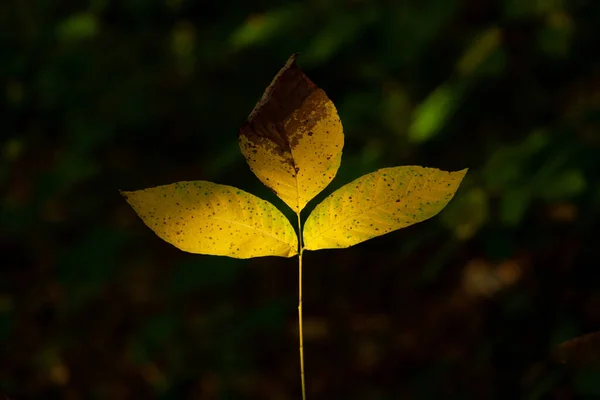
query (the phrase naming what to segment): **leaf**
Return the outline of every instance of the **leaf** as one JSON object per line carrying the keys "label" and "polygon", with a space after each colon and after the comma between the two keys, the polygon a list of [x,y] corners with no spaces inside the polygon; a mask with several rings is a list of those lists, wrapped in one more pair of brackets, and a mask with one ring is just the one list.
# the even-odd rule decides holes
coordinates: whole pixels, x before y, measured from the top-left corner
{"label": "leaf", "polygon": [[462,83],[447,82],[435,89],[415,110],[412,117],[412,121],[408,131],[408,137],[411,142],[419,143],[424,142],[434,137],[444,127],[454,114],[460,104],[465,90]]}
{"label": "leaf", "polygon": [[176,183],[137,191],[121,193],[148,227],[164,240],[185,251],[195,253],[227,256],[237,258],[247,258],[263,256],[274,256],[291,257],[297,254],[297,237],[291,225],[285,216],[270,203],[237,188],[205,181],[177,182]]}
{"label": "leaf", "polygon": [[241,150],[251,169],[264,185],[270,188],[295,212],[300,212],[308,202],[328,185],[336,174],[340,164],[344,139],[342,126],[335,107],[322,89],[318,88],[300,69],[295,63],[296,55],[292,55],[286,64],[276,76],[240,130],[238,138]]}
{"label": "leaf", "polygon": [[315,208],[305,223],[304,232],[305,249],[312,250],[331,248],[344,248],[433,217],[443,209],[453,196],[468,169],[455,172],[447,172],[436,169],[416,166],[385,168],[363,176],[335,191]]}

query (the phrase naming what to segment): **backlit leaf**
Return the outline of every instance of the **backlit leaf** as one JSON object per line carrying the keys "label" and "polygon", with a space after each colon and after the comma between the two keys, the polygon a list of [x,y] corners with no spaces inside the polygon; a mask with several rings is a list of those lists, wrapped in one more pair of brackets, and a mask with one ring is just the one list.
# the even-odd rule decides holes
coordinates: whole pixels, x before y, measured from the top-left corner
{"label": "backlit leaf", "polygon": [[276,193],[295,212],[301,211],[308,202],[328,185],[334,177],[340,165],[344,138],[341,123],[335,107],[323,91],[314,84],[297,66],[293,55],[271,83],[239,132],[239,142],[241,150],[251,169],[262,182]]}
{"label": "backlit leaf", "polygon": [[453,196],[467,171],[447,172],[436,169],[416,166],[385,168],[363,176],[335,191],[316,207],[305,223],[304,232],[305,248],[309,250],[332,248],[344,248],[433,217],[443,209]]}
{"label": "backlit leaf", "polygon": [[172,184],[136,191],[121,193],[141,218],[158,236],[182,250],[193,253],[220,255],[238,258],[247,258],[263,256],[274,256],[291,257],[297,254],[298,242],[293,228],[285,216],[270,203],[237,188],[205,181],[191,181]]}

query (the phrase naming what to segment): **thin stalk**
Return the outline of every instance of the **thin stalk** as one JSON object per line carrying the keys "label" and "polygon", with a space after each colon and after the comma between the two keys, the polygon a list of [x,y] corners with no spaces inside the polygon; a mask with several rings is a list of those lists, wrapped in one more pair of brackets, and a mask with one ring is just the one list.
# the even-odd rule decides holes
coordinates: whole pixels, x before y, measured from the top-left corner
{"label": "thin stalk", "polygon": [[299,332],[299,342],[300,364],[301,383],[302,391],[302,400],[306,400],[305,371],[304,369],[303,332],[302,299],[302,259],[303,251],[302,234],[300,212],[297,212],[298,224],[299,251],[298,256],[299,263],[298,304]]}

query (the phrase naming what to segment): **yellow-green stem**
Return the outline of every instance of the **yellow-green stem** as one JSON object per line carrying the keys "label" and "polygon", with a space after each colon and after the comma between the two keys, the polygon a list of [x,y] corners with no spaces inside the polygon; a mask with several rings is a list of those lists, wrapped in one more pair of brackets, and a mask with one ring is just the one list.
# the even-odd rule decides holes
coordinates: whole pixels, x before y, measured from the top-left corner
{"label": "yellow-green stem", "polygon": [[301,383],[302,393],[302,400],[306,400],[305,372],[304,367],[303,334],[303,327],[302,304],[302,259],[303,251],[302,234],[300,212],[297,212],[298,222],[299,251],[298,256],[299,263],[298,304],[299,330],[299,342],[300,364]]}

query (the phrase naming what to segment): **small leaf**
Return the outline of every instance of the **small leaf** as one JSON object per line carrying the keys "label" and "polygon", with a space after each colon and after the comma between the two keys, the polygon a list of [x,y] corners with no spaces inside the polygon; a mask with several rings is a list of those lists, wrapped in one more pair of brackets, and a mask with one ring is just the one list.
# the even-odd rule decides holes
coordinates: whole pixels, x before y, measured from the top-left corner
{"label": "small leaf", "polygon": [[270,188],[295,212],[301,211],[308,202],[328,185],[336,174],[340,164],[344,139],[341,122],[335,107],[323,91],[314,84],[295,63],[296,55],[292,55],[286,64],[276,76],[240,130],[239,135],[240,148],[251,169],[264,185]]}
{"label": "small leaf", "polygon": [[461,83],[456,83],[448,82],[435,89],[413,112],[412,121],[408,131],[408,137],[411,142],[419,143],[424,142],[434,137],[444,127],[454,114],[459,105],[462,100],[464,89]]}
{"label": "small leaf", "polygon": [[455,172],[447,172],[436,169],[416,166],[385,168],[363,176],[335,191],[316,207],[305,223],[304,231],[305,249],[310,250],[333,248],[344,248],[433,217],[443,209],[453,196],[468,169]]}
{"label": "small leaf", "polygon": [[291,257],[297,254],[297,237],[291,225],[285,216],[269,202],[234,187],[203,181],[192,181],[171,184],[137,191],[121,193],[148,227],[164,240],[185,251],[195,253],[227,256],[237,258],[247,258],[263,256],[274,256]]}

